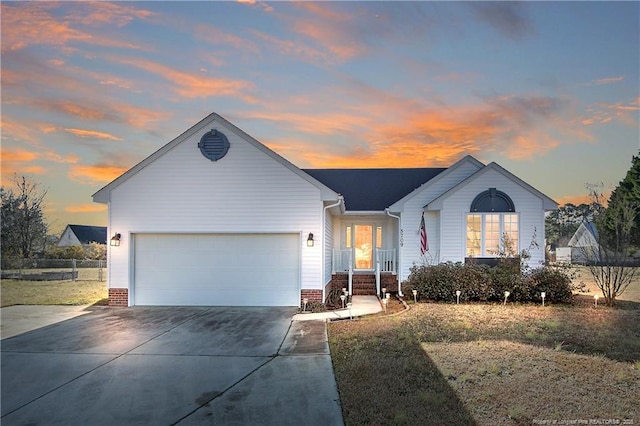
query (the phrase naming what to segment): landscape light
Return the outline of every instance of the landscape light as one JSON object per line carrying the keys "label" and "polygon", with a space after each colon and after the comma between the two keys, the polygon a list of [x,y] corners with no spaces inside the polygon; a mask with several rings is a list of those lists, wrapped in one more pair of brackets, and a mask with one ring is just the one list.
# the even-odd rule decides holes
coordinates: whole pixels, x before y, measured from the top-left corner
{"label": "landscape light", "polygon": [[417,303],[417,291],[418,290],[414,289],[412,291],[414,298],[414,303]]}
{"label": "landscape light", "polygon": [[459,300],[461,293],[460,289],[459,291],[458,289],[456,292],[456,304],[459,304]]}
{"label": "landscape light", "polygon": [[594,294],[594,300],[595,306],[597,309],[599,295],[598,294]]}
{"label": "landscape light", "polygon": [[509,291],[505,291],[504,294],[505,298],[504,301],[504,305],[506,305],[507,299],[509,297],[510,293]]}

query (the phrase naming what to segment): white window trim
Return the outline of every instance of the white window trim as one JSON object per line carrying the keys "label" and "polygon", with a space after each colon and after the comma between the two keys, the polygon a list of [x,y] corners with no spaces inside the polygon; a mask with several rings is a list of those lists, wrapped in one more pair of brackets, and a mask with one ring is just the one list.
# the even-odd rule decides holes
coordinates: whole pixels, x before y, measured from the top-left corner
{"label": "white window trim", "polygon": [[[502,237],[505,233],[505,223],[504,219],[506,215],[516,215],[517,217],[518,236],[517,247],[514,248],[515,253],[511,257],[516,257],[520,255],[521,234],[520,213],[518,212],[468,212],[465,216],[464,250],[465,258],[471,257],[484,258],[497,258],[501,256],[498,254],[487,253],[486,242],[485,215],[499,215],[500,219],[499,221],[500,233],[500,250],[503,250],[502,243]],[[468,250],[467,225],[469,216],[475,216],[473,215],[481,216],[480,245],[480,254],[473,256],[468,254]]]}

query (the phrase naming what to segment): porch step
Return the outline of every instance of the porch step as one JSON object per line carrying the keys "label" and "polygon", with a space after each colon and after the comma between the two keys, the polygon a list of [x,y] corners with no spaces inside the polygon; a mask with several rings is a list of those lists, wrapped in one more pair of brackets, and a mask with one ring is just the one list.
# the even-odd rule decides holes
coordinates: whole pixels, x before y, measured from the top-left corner
{"label": "porch step", "polygon": [[[376,282],[374,274],[354,274],[352,280],[352,285],[353,295],[376,295]],[[348,288],[348,274],[336,274],[332,276],[331,284],[331,288],[335,289]],[[390,274],[383,274],[381,277],[381,287],[386,287],[390,289],[396,289],[397,285],[397,276]]]}

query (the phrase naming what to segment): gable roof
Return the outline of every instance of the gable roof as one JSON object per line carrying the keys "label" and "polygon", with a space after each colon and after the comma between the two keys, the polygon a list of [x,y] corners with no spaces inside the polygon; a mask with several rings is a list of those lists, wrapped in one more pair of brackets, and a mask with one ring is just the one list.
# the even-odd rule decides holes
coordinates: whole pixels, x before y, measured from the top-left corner
{"label": "gable roof", "polygon": [[427,182],[423,182],[423,184],[416,188],[414,190],[395,202],[389,208],[390,211],[398,212],[404,210],[404,203],[413,197],[416,196],[427,187],[432,186],[442,179],[444,179],[452,173],[455,173],[456,170],[465,165],[471,165],[478,169],[484,168],[486,166],[471,155],[466,155],[451,166]]}
{"label": "gable roof", "polygon": [[566,246],[573,247],[597,246],[598,233],[595,224],[592,222],[587,222],[583,221],[579,226],[574,234],[571,238]]}
{"label": "gable roof", "polygon": [[312,176],[323,184],[344,196],[346,209],[350,211],[382,211],[426,182],[432,179],[447,168],[392,168],[390,169],[303,169],[303,171]]}
{"label": "gable roof", "polygon": [[111,191],[150,164],[199,131],[204,127],[209,127],[213,126],[215,122],[219,122],[222,126],[231,131],[250,144],[270,157],[275,160],[294,173],[320,189],[322,200],[338,200],[338,194],[328,187],[300,169],[278,154],[249,135],[216,113],[212,113],[202,120],[137,164],[92,195],[94,202],[103,203],[108,203],[110,198]]}
{"label": "gable roof", "polygon": [[423,208],[430,210],[438,210],[442,209],[442,204],[444,200],[454,193],[460,188],[468,183],[491,170],[497,171],[505,176],[528,191],[542,199],[544,210],[554,210],[558,208],[558,203],[511,173],[496,163],[492,162],[483,168],[474,173],[451,188],[447,191],[427,203]]}
{"label": "gable roof", "polygon": [[106,244],[107,238],[107,227],[99,226],[73,225],[69,224],[71,225],[67,225],[78,239],[81,244],[90,244],[91,242],[95,242],[101,244]]}

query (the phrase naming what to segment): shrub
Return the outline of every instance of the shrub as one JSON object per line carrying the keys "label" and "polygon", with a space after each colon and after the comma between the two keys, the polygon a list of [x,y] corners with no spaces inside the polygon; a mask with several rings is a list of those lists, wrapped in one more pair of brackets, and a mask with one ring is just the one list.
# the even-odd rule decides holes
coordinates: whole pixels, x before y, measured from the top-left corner
{"label": "shrub", "polygon": [[456,301],[456,290],[461,290],[460,301],[503,301],[505,291],[509,291],[509,301],[525,302],[540,301],[540,292],[545,291],[547,302],[565,303],[572,301],[572,290],[571,277],[564,271],[548,267],[544,267],[523,273],[520,269],[519,264],[512,262],[500,262],[494,267],[489,267],[485,265],[454,263],[450,262],[432,266],[420,265],[414,265],[408,278],[403,284],[403,292],[409,296],[414,288],[418,291],[418,297],[423,300],[442,301]]}
{"label": "shrub", "polygon": [[474,300],[483,301],[488,299],[489,291],[489,279],[486,272],[488,268],[482,265],[468,265],[450,262],[432,266],[414,265],[411,270],[408,280],[403,283],[403,293],[410,294],[413,289],[418,290],[418,298],[439,301],[452,301],[456,299],[456,291],[461,290],[460,301]]}
{"label": "shrub", "polygon": [[530,288],[531,300],[539,300],[541,291],[546,293],[546,300],[558,303],[567,303],[572,301],[573,296],[571,279],[568,274],[561,270],[548,267],[543,267],[532,270],[525,280]]}

